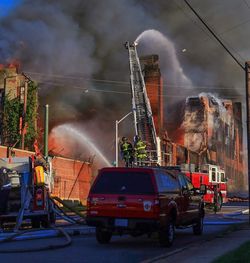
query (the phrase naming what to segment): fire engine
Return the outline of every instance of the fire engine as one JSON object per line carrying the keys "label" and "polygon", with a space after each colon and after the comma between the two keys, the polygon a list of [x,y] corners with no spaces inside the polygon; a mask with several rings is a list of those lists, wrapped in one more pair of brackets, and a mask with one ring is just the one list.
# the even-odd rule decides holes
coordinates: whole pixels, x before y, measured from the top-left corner
{"label": "fire engine", "polygon": [[[147,150],[148,150],[148,160],[143,163],[149,166],[165,166],[164,157],[170,154],[162,151],[161,142],[161,138],[157,136],[153,118],[152,111],[146,88],[136,47],[138,43],[132,43],[126,42],[125,46],[128,50],[130,73],[130,78],[132,98],[132,106],[134,118],[134,122],[135,134],[148,144]],[[204,196],[204,200],[206,204],[212,204],[219,209],[223,203],[227,202],[227,190],[225,173],[223,169],[215,165],[209,164],[199,164],[195,169],[191,170],[190,168],[193,164],[183,164],[184,169],[181,170],[191,179],[191,181],[195,188],[200,188],[201,184],[206,185],[207,187],[207,192]],[[168,165],[172,165],[177,161],[170,158],[173,162]]]}
{"label": "fire engine", "polygon": [[[4,227],[6,224],[15,223],[15,230],[20,227],[24,220],[29,219],[33,228],[48,227],[55,221],[55,216],[53,208],[53,204],[50,198],[50,185],[49,174],[43,175],[41,166],[35,166],[34,158],[30,157],[20,158],[22,157],[15,157],[11,158],[0,158],[0,183],[1,181],[0,190],[0,227]],[[46,181],[42,182],[44,177]],[[40,174],[38,173],[40,168]]]}
{"label": "fire engine", "polygon": [[224,170],[219,168],[218,166],[209,164],[206,164],[201,166],[200,172],[196,172],[196,171],[193,172],[182,169],[182,170],[191,181],[195,188],[199,188],[201,184],[205,184],[207,187],[207,193],[203,196],[205,204],[209,205],[213,205],[216,204],[217,206],[217,210],[219,210],[222,206],[222,204],[227,202],[227,187],[225,174]]}

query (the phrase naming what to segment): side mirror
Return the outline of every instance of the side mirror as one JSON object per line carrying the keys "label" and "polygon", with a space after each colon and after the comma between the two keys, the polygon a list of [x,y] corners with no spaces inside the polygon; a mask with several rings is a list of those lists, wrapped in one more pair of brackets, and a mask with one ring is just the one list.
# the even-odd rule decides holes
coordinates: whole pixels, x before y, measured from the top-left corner
{"label": "side mirror", "polygon": [[200,186],[199,193],[203,195],[205,195],[207,192],[207,186],[205,184],[201,184]]}

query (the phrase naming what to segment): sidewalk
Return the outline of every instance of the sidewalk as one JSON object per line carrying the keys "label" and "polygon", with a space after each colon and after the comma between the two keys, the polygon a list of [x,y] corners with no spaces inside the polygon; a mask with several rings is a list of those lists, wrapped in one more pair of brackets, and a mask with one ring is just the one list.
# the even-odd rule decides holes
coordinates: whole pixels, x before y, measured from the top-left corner
{"label": "sidewalk", "polygon": [[181,263],[207,263],[211,262],[220,256],[237,248],[241,245],[247,241],[250,241],[250,227],[245,225],[242,228],[233,232],[226,233],[220,236],[217,236],[210,240],[204,241],[202,243],[198,243],[173,251],[158,258],[151,259],[149,262],[160,263],[176,262]]}

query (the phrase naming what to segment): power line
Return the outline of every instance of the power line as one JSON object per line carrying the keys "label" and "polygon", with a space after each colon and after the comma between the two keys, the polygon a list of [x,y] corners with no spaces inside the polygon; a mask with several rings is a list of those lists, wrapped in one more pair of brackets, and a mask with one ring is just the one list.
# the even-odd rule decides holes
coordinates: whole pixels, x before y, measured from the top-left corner
{"label": "power line", "polygon": [[179,9],[192,23],[206,34],[210,39],[212,39],[210,34],[208,34],[206,30],[203,30],[205,29],[201,27],[190,15],[186,12],[185,11],[182,7],[182,6],[178,4],[176,0],[174,0],[174,2]]}
{"label": "power line", "polygon": [[[178,8],[182,11],[185,16],[188,17],[191,22],[200,29],[211,39],[212,39],[211,35],[206,32],[202,27],[198,25],[196,21],[187,13],[185,11],[176,1],[176,0],[174,1],[176,2],[174,2]],[[242,22],[242,24],[235,25],[235,26],[216,35],[220,35],[219,36],[225,33],[229,32],[235,28],[239,27],[239,26],[249,22],[250,20],[245,20],[247,21]],[[244,62],[244,59],[232,46],[227,43],[227,45],[241,58]]]}
{"label": "power line", "polygon": [[189,3],[187,0],[184,0],[185,2],[192,11],[198,18],[209,31],[216,39],[221,45],[228,53],[233,59],[244,71],[245,73],[245,68],[237,59],[231,52],[224,44],[219,38],[210,28],[207,24],[194,9]]}
{"label": "power line", "polygon": [[230,28],[225,30],[225,31],[219,33],[218,35],[226,34],[227,33],[236,29],[237,28],[241,27],[241,26],[249,23],[250,21],[250,19],[248,19],[238,24],[233,26],[233,27]]}
{"label": "power line", "polygon": [[[83,80],[89,82],[96,82],[100,83],[116,85],[121,86],[130,86],[130,82],[113,80],[99,79],[92,78],[78,77],[60,75],[50,74],[48,75],[44,73],[27,72],[25,73],[30,74],[35,74],[40,76],[40,79],[37,80],[45,82],[52,84],[57,84],[58,82],[48,80],[48,77],[55,77],[60,79],[56,81],[63,81],[62,79]],[[161,86],[164,87],[171,88],[192,89],[203,89],[224,90],[235,90],[235,88],[233,87],[228,87],[221,85],[201,84],[197,85],[169,84],[165,84]],[[152,84],[148,84],[145,86],[150,87],[158,87],[158,85]],[[44,78],[47,81],[43,81]]]}
{"label": "power line", "polygon": [[[126,95],[130,95],[130,97],[132,93],[127,91],[119,91],[107,89],[95,89],[93,88],[87,89],[83,87],[77,86],[70,86],[70,88],[75,89],[81,90],[82,91],[87,94],[87,93],[91,92],[106,93],[115,94]],[[182,95],[169,95],[159,94],[159,97],[172,98],[185,98],[188,96],[184,94]],[[242,95],[236,95],[232,96],[226,96],[222,99],[237,99],[242,97]],[[155,93],[149,92],[146,93],[149,95],[155,95]],[[45,84],[54,84],[53,82],[51,83],[49,82],[45,82]],[[192,96],[194,96],[193,94]]]}

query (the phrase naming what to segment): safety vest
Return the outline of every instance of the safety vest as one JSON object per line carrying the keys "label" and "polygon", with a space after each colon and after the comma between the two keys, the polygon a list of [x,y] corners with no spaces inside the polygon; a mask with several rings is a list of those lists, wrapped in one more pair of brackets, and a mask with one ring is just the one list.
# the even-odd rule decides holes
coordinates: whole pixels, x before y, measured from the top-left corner
{"label": "safety vest", "polygon": [[34,168],[35,172],[35,184],[38,185],[44,185],[45,183],[45,177],[44,170],[43,166],[37,166]]}
{"label": "safety vest", "polygon": [[130,143],[124,142],[126,143],[121,144],[121,151],[124,152],[132,152],[132,147],[131,143]]}
{"label": "safety vest", "polygon": [[146,144],[141,140],[139,140],[135,145],[135,149],[136,157],[139,158],[146,158],[147,156],[146,148]]}

